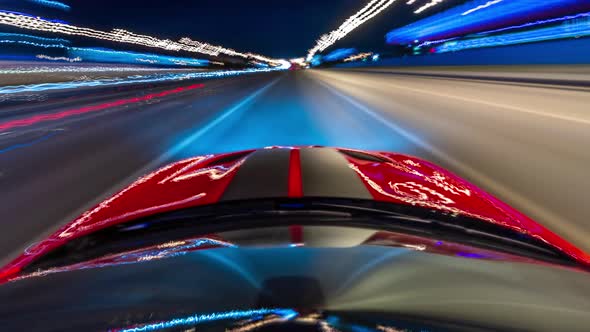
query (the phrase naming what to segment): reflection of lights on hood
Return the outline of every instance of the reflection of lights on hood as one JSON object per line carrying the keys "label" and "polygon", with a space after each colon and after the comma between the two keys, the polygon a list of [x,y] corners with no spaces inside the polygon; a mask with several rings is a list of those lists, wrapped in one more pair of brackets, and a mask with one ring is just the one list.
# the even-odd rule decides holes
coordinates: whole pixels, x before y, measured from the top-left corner
{"label": "reflection of lights on hood", "polygon": [[170,181],[177,182],[201,176],[206,175],[212,180],[218,180],[232,173],[236,169],[240,167],[244,162],[245,158],[241,159],[241,160],[230,167],[227,167],[219,165],[203,169],[187,174],[176,177]]}
{"label": "reflection of lights on hood", "polygon": [[[56,273],[113,266],[133,264],[175,257],[186,255],[197,250],[213,248],[233,248],[238,247],[232,243],[210,238],[200,238],[177,241],[173,241],[158,245],[106,256],[88,261],[67,266],[52,268],[18,276],[15,280],[29,279],[35,277],[41,277]],[[29,254],[26,250],[25,253]],[[127,228],[132,229],[133,227]]]}
{"label": "reflection of lights on hood", "polygon": [[232,320],[248,318],[263,315],[278,315],[280,319],[287,320],[296,316],[297,312],[291,309],[258,309],[254,310],[246,310],[215,313],[207,314],[199,314],[181,318],[176,318],[165,321],[158,322],[145,325],[140,325],[135,327],[131,327],[114,330],[124,332],[146,332],[172,328],[180,326],[188,326],[208,322],[223,320]]}
{"label": "reflection of lights on hood", "polygon": [[311,62],[312,58],[319,52],[321,52],[329,47],[339,40],[343,38],[362,24],[370,20],[395,2],[395,0],[372,0],[364,7],[348,19],[335,30],[321,36],[314,47],[308,51],[306,59],[307,62]]}
{"label": "reflection of lights on hood", "polygon": [[411,205],[416,205],[454,213],[473,217],[481,220],[485,220],[494,223],[498,223],[496,220],[473,213],[471,213],[453,206],[447,205],[440,202],[433,202],[429,200],[420,199],[424,196],[412,197],[408,196],[404,193],[395,191],[393,193],[387,191],[381,186],[364,173],[354,164],[349,164],[349,167],[353,170],[373,189],[380,194]]}

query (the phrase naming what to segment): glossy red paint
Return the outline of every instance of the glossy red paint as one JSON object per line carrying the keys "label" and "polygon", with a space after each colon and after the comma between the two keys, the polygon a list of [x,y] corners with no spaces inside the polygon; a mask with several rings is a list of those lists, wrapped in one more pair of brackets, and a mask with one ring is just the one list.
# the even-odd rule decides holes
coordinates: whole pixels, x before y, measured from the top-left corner
{"label": "glossy red paint", "polygon": [[520,232],[536,238],[560,250],[585,265],[590,265],[590,256],[570,243],[526,216],[484,191],[442,168],[426,161],[406,155],[384,152],[374,152],[373,155],[387,159],[390,162],[384,163],[362,160],[347,156],[349,167],[356,172],[376,201],[380,201],[417,206],[472,217]]}
{"label": "glossy red paint", "polygon": [[154,214],[195,206],[217,203],[231,181],[237,170],[243,163],[247,155],[234,161],[218,163],[216,162],[244,152],[228,154],[200,156],[184,160],[171,164],[142,177],[127,187],[72,221],[44,240],[27,248],[23,254],[0,270],[0,281],[14,278],[24,266],[28,265],[37,258],[66,243],[71,240],[105,228],[110,226]]}
{"label": "glossy red paint", "polygon": [[[174,163],[146,175],[66,225],[46,239],[27,248],[23,254],[0,270],[0,282],[15,279],[22,269],[36,259],[61,246],[71,240],[105,228],[139,218],[185,208],[217,203],[240,167],[255,149],[230,154],[199,156]],[[343,154],[343,160],[359,177],[375,200],[400,204],[412,205],[472,217],[533,236],[551,245],[585,265],[590,267],[590,256],[539,224],[483,191],[438,166],[417,158],[399,154],[358,151],[382,158],[385,162],[372,161]],[[301,184],[301,167],[299,157],[299,148],[291,148],[290,164],[288,197],[299,197],[303,195]]]}

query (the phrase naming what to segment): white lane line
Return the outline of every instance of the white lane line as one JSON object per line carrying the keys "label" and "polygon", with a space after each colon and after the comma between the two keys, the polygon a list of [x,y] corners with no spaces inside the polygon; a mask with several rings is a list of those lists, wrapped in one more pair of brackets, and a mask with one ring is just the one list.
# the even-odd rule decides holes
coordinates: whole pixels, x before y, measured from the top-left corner
{"label": "white lane line", "polygon": [[251,102],[259,96],[265,92],[271,87],[277,83],[283,76],[277,78],[253,93],[235,105],[228,109],[222,114],[206,125],[188,137],[161,156],[164,160],[168,159],[178,153],[208,132],[209,131],[229,117],[234,113],[243,107]]}
{"label": "white lane line", "polygon": [[442,93],[439,93],[428,90],[423,90],[409,87],[388,82],[386,82],[387,85],[402,90],[410,91],[422,94],[426,94],[444,98],[452,99],[495,107],[507,109],[518,112],[557,119],[567,121],[590,125],[590,119],[586,119],[570,116],[544,112],[531,110],[526,108],[505,104],[493,102],[485,101],[479,99],[464,97]]}
{"label": "white lane line", "polygon": [[509,201],[513,205],[517,205],[528,211],[532,211],[544,221],[545,226],[549,228],[553,231],[559,231],[561,236],[570,241],[574,241],[581,248],[585,247],[581,245],[587,240],[587,232],[570,222],[564,225],[564,218],[548,210],[541,205],[514,191],[477,170],[445,153],[425,140],[394,123],[391,119],[387,119],[326,83],[321,80],[317,81],[337,96],[341,98],[395,132],[421,148],[431,153],[437,158],[443,161],[459,173],[469,178],[477,180],[479,188],[486,188]]}

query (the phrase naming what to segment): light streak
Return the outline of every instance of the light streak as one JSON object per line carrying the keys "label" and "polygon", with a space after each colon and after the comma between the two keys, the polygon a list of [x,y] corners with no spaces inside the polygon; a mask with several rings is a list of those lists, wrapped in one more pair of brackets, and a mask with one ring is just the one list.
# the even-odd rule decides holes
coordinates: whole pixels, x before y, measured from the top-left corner
{"label": "light streak", "polygon": [[48,38],[31,35],[26,34],[10,33],[0,33],[0,37],[5,38],[15,38],[16,41],[17,40],[22,39],[31,41],[46,42],[60,43],[65,44],[69,44],[70,42],[71,41],[65,39],[59,38]]}
{"label": "light streak", "polygon": [[193,41],[186,37],[177,42],[167,39],[160,39],[150,36],[137,34],[132,32],[121,29],[114,29],[109,32],[71,25],[60,21],[51,20],[20,13],[0,10],[0,24],[26,29],[40,31],[91,38],[115,42],[139,45],[147,47],[164,49],[170,51],[182,51],[205,54],[212,56],[217,56],[221,54],[246,58],[251,58],[277,65],[281,64],[280,60],[271,59],[258,55],[250,53],[241,53],[234,50],[201,42]]}
{"label": "light streak", "polygon": [[26,0],[46,7],[54,8],[66,11],[68,11],[72,8],[68,5],[58,1],[46,0]]}
{"label": "light streak", "polygon": [[65,44],[71,43],[67,40],[59,38],[47,38],[24,34],[8,33],[0,33],[0,43],[5,44],[18,44],[37,47],[50,48],[64,48],[68,47]]}
{"label": "light streak", "polygon": [[387,44],[411,45],[416,40],[422,42],[436,40],[440,40],[498,29],[502,29],[509,25],[516,26],[535,21],[548,20],[567,15],[575,15],[584,11],[590,11],[590,1],[568,0],[531,0],[503,1],[493,5],[493,10],[478,10],[466,15],[462,14],[481,5],[485,5],[491,0],[473,0],[417,21],[407,25],[390,31],[386,36]]}
{"label": "light streak", "polygon": [[56,120],[87,113],[100,111],[115,107],[122,106],[163,97],[205,87],[202,83],[188,86],[180,87],[175,89],[128,99],[123,99],[111,102],[101,104],[63,111],[55,113],[37,115],[22,119],[13,120],[2,123],[0,123],[0,131],[2,131],[17,127],[30,126],[38,123]]}
{"label": "light streak", "polygon": [[248,59],[252,59],[271,64],[276,65],[281,65],[280,60],[273,59],[265,57],[261,55],[252,53],[244,53],[238,52],[232,49],[226,48],[219,46],[213,46],[206,43],[195,41],[187,37],[179,39],[179,43],[192,46],[198,49],[206,50],[217,54],[221,53],[232,56],[236,56]]}
{"label": "light streak", "polygon": [[319,52],[323,51],[332,45],[337,41],[343,38],[364,23],[370,20],[394,3],[397,0],[373,0],[355,14],[349,18],[335,30],[321,36],[314,47],[308,51],[306,59],[307,62],[311,62],[312,58]]}
{"label": "light streak", "polygon": [[590,18],[590,12],[584,12],[586,13],[581,13],[574,15],[570,15],[551,19],[535,21],[536,22],[529,22],[524,24],[511,26],[479,33],[477,34],[487,34],[500,32],[517,29],[533,27],[534,26],[542,25],[573,20],[584,18]]}
{"label": "light streak", "polygon": [[[220,77],[228,77],[254,73],[271,72],[283,69],[278,67],[276,68],[269,68],[223,71],[214,71],[190,73],[174,73],[158,74],[142,76],[136,76],[125,78],[114,78],[94,80],[53,83],[48,83],[25,85],[0,87],[0,96],[7,94],[28,93],[54,90],[71,89],[87,87],[106,86],[112,86],[147,83],[152,83],[189,80]],[[161,71],[171,71],[169,69]]]}
{"label": "light streak", "polygon": [[337,49],[331,52],[323,57],[323,60],[328,61],[335,61],[343,59],[357,52],[357,50],[353,48],[346,48],[344,49]]}
{"label": "light streak", "polygon": [[[590,12],[585,13],[580,13],[575,15],[571,15],[562,17],[538,21],[530,22],[523,24],[511,26],[493,30],[485,31],[475,34],[478,35],[488,35],[494,33],[525,28],[535,27],[535,26],[567,21],[579,19],[584,18],[590,18]],[[438,40],[426,41],[416,46],[416,47],[431,46],[429,45],[439,44],[450,41],[457,40],[461,37],[455,37],[451,38]]]}
{"label": "light streak", "polygon": [[165,321],[158,322],[145,325],[114,330],[114,331],[125,332],[143,332],[154,331],[164,329],[168,329],[179,326],[183,326],[194,325],[207,322],[222,320],[234,320],[247,318],[255,316],[266,315],[278,315],[284,319],[288,319],[297,315],[297,312],[291,309],[255,309],[253,310],[244,310],[205,314],[199,314],[181,318],[176,318]]}
{"label": "light streak", "polygon": [[184,66],[199,66],[199,67],[208,65],[209,61],[204,59],[178,57],[123,51],[117,51],[105,49],[85,48],[68,48],[68,53],[70,57],[79,57],[86,61],[118,63],[135,64],[143,64],[147,63],[152,64]]}
{"label": "light streak", "polygon": [[17,144],[4,148],[0,149],[0,154],[27,147],[31,146],[36,144],[47,140],[56,135],[57,135],[57,131],[52,133],[48,134],[41,137],[30,142]]}
{"label": "light streak", "polygon": [[445,1],[446,0],[432,0],[432,1],[426,4],[425,4],[413,12],[416,14],[418,14],[424,11]]}
{"label": "light streak", "polygon": [[[70,65],[58,66],[54,65],[48,66],[30,66],[21,66],[13,67],[10,69],[0,69],[0,75],[10,75],[52,73],[63,73],[100,72],[162,72],[187,71],[187,69],[152,68],[144,67],[125,67],[112,65],[108,67],[104,66],[68,66]],[[70,59],[74,61],[78,59]],[[7,91],[3,91],[3,93],[7,93]]]}
{"label": "light streak", "polygon": [[452,41],[444,44],[435,48],[435,53],[442,53],[477,48],[501,46],[511,45],[543,41],[567,38],[573,38],[577,37],[590,36],[590,19],[585,22],[573,24],[565,24],[557,26],[528,31],[517,32],[473,39]]}
{"label": "light streak", "polygon": [[36,54],[36,58],[45,60],[56,61],[66,61],[71,63],[75,62],[79,62],[83,60],[79,57],[74,58],[62,57],[53,57],[41,54],[37,55]]}
{"label": "light streak", "polygon": [[491,6],[499,3],[503,1],[504,0],[491,0],[493,1],[488,1],[488,2],[482,5],[480,5],[476,7],[466,11],[461,14],[463,16],[467,15],[479,10],[490,7]]}
{"label": "light streak", "polygon": [[65,48],[68,46],[61,44],[45,44],[39,43],[20,40],[0,40],[0,44],[17,44],[31,46],[35,47],[50,48]]}
{"label": "light streak", "polygon": [[373,55],[373,53],[369,52],[365,52],[367,53],[360,53],[355,55],[349,56],[350,57],[344,59],[344,62],[349,62],[366,59],[367,58]]}

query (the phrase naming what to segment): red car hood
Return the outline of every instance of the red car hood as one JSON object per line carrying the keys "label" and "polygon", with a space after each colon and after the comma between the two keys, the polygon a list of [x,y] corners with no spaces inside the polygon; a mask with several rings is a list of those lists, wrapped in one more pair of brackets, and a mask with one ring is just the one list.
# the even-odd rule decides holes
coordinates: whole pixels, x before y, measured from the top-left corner
{"label": "red car hood", "polygon": [[259,198],[300,197],[320,197],[365,199],[417,206],[471,217],[502,226],[537,238],[558,249],[584,265],[590,265],[590,256],[539,224],[480,189],[451,173],[429,162],[413,157],[394,153],[372,152],[344,149],[316,147],[291,148],[274,147],[226,154],[200,156],[176,162],[142,177],[124,189],[67,224],[45,240],[27,249],[25,253],[0,270],[0,277],[5,279],[17,275],[22,268],[41,256],[71,240],[113,225],[155,214],[184,208],[213,204],[218,202]]}

